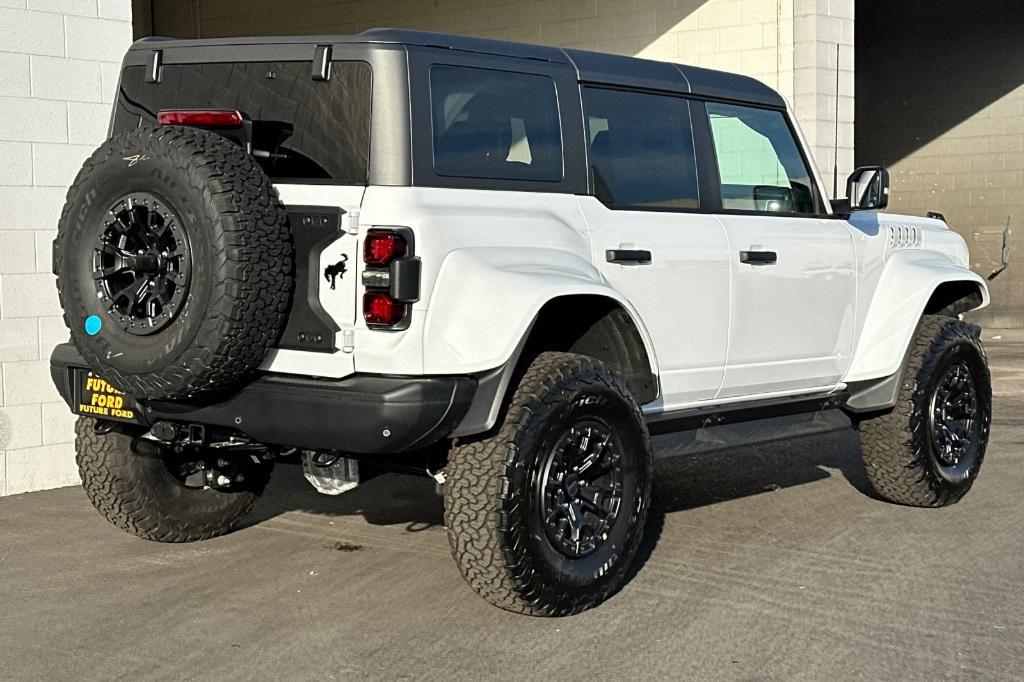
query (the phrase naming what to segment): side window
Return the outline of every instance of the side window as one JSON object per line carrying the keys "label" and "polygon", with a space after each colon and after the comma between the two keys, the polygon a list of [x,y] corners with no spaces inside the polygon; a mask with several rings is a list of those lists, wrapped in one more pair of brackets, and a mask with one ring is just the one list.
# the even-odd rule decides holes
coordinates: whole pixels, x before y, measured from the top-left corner
{"label": "side window", "polygon": [[723,208],[771,213],[815,214],[817,203],[814,182],[783,114],[779,111],[708,102],[707,107],[719,170]]}
{"label": "side window", "polygon": [[563,176],[562,143],[556,93],[554,81],[546,76],[467,67],[433,66],[430,70],[434,168],[437,175],[512,180],[559,181]]}
{"label": "side window", "polygon": [[611,208],[665,209],[698,208],[699,204],[696,164],[688,100],[676,97],[584,87],[583,97],[589,147],[589,155],[596,197]]}

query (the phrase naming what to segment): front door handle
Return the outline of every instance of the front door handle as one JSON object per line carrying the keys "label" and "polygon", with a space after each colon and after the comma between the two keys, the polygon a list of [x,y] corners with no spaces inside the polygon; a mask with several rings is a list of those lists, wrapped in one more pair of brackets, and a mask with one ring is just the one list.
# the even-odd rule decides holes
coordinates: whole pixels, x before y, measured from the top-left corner
{"label": "front door handle", "polygon": [[652,261],[652,255],[649,250],[627,249],[610,249],[606,251],[606,259],[608,263],[629,264],[650,264]]}
{"label": "front door handle", "polygon": [[771,265],[777,263],[777,253],[773,251],[739,251],[740,262],[755,265]]}

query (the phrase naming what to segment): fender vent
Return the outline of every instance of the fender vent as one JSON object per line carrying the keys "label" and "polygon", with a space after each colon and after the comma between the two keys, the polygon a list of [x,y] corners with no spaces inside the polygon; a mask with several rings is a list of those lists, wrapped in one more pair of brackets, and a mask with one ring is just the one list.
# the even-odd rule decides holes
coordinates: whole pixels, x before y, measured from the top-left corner
{"label": "fender vent", "polygon": [[917,249],[921,247],[921,235],[918,227],[911,225],[888,225],[888,236],[886,244],[886,251],[889,252],[906,249]]}

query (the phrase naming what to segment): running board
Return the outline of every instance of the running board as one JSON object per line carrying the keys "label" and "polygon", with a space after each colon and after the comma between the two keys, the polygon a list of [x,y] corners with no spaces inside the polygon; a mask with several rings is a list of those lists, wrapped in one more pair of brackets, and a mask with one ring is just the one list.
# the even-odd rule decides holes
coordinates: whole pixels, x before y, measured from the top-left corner
{"label": "running board", "polygon": [[748,402],[731,406],[719,405],[652,415],[647,418],[655,458],[659,459],[735,448],[832,432],[852,428],[851,418],[841,409],[847,394],[839,394]]}

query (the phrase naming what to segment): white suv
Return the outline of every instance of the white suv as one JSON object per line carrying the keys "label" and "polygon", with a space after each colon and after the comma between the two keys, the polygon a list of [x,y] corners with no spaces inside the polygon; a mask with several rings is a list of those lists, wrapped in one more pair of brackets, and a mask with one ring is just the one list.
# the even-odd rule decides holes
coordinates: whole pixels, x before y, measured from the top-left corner
{"label": "white suv", "polygon": [[227,533],[252,508],[276,460],[299,461],[318,490],[337,494],[359,483],[359,463],[430,473],[442,489],[453,556],[475,592],[500,607],[529,614],[571,614],[600,602],[620,586],[637,550],[649,509],[653,459],[853,425],[860,429],[867,474],[881,496],[903,504],[938,507],[962,498],[978,474],[988,438],[992,388],[978,329],[960,318],[989,301],[985,281],[970,271],[966,243],[940,219],[882,214],[890,191],[885,168],[860,168],[849,178],[847,200],[829,202],[788,105],[774,90],[743,76],[625,57],[412,31],[378,30],[340,37],[137,42],[125,57],[109,138],[86,163],[68,196],[54,248],[54,268],[72,340],[52,353],[53,379],[78,419],[78,459],[86,492],[106,519],[144,538],[177,543]]}

